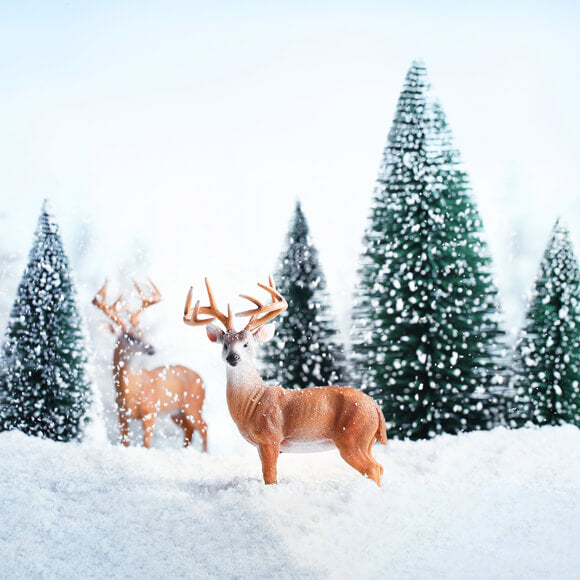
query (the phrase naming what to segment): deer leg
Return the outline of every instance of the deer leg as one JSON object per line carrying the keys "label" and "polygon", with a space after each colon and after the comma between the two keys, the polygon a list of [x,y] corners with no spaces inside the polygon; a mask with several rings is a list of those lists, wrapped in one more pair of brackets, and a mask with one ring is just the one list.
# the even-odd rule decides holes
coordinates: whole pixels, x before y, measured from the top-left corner
{"label": "deer leg", "polygon": [[373,437],[370,442],[367,454],[372,461],[377,465],[380,471],[380,477],[382,477],[384,470],[384,469],[381,464],[377,462],[374,458],[372,454],[372,449],[375,442],[376,441],[374,437]]}
{"label": "deer leg", "polygon": [[263,476],[265,484],[273,484],[277,483],[277,463],[280,446],[278,442],[274,444],[262,444],[258,447],[260,459],[261,459]]}
{"label": "deer leg", "polygon": [[176,425],[180,428],[184,429],[184,415],[182,410],[178,412],[171,415],[171,418]]}
{"label": "deer leg", "polygon": [[191,443],[193,439],[194,429],[195,429],[195,425],[193,421],[190,416],[184,415],[184,433],[185,437],[184,442],[184,447],[188,447]]}
{"label": "deer leg", "polygon": [[172,414],[171,417],[175,424],[179,427],[184,430],[184,447],[188,447],[191,442],[193,435],[193,430],[191,427],[187,417],[182,409],[176,413]]}
{"label": "deer leg", "polygon": [[208,449],[207,434],[207,425],[203,419],[201,419],[200,424],[201,422],[201,427],[199,431],[202,437],[203,443],[203,452],[207,453]]}
{"label": "deer leg", "polygon": [[129,447],[129,422],[125,411],[123,408],[119,408],[119,413],[118,413],[120,429],[120,438],[121,442],[125,447]]}
{"label": "deer leg", "polygon": [[207,425],[203,419],[200,412],[198,411],[195,417],[192,421],[193,425],[193,428],[197,430],[202,438],[203,444],[203,452],[207,452]]}
{"label": "deer leg", "polygon": [[143,443],[145,448],[150,448],[152,440],[156,418],[156,414],[152,412],[147,414],[142,418],[142,422],[144,431],[144,436]]}
{"label": "deer leg", "polygon": [[380,478],[381,473],[379,464],[357,447],[346,447],[342,445],[337,445],[341,457],[352,467],[358,471],[363,475],[373,480],[379,487],[381,483]]}

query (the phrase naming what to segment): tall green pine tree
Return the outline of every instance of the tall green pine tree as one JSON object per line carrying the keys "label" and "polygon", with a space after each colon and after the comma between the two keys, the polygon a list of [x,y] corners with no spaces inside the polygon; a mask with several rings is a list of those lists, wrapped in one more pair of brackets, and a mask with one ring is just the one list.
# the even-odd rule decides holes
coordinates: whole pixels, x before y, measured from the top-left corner
{"label": "tall green pine tree", "polygon": [[493,421],[492,399],[487,389],[494,374],[501,345],[498,317],[497,291],[493,283],[489,253],[482,236],[482,223],[442,109],[432,98],[424,64],[414,62],[407,74],[385,150],[366,233],[353,314],[352,341],[357,373],[366,390],[382,404],[393,437],[416,439],[489,427]]}
{"label": "tall green pine tree", "polygon": [[264,366],[264,376],[288,388],[300,388],[336,384],[346,381],[346,365],[343,348],[337,340],[337,331],[331,321],[325,277],[319,262],[318,253],[312,242],[307,223],[300,204],[298,202],[287,239],[287,248],[281,256],[275,278],[276,286],[289,304],[288,309],[277,318],[278,325],[274,338],[263,346],[261,360]]}
{"label": "tall green pine tree", "polygon": [[515,391],[514,403],[511,415],[511,426],[519,426],[529,421],[537,425],[557,425],[569,422],[580,427],[580,274],[578,262],[566,227],[557,221],[552,231],[551,237],[542,259],[534,290],[526,316],[524,326],[514,349],[512,387]]}
{"label": "tall green pine tree", "polygon": [[90,384],[86,371],[87,356],[81,321],[76,302],[76,292],[70,277],[69,266],[55,221],[49,213],[45,202],[40,217],[28,263],[19,286],[9,321],[2,353],[3,357],[0,381],[0,413],[3,429],[18,429],[28,434],[44,436],[59,441],[67,441],[81,438],[91,398]]}

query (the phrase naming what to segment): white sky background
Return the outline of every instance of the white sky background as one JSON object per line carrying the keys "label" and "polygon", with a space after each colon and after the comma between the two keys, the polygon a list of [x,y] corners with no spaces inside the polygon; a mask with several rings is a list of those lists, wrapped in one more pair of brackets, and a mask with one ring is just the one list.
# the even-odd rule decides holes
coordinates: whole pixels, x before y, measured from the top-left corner
{"label": "white sky background", "polygon": [[[170,0],[162,2],[0,2],[0,253],[17,255],[3,289],[12,297],[24,266],[43,198],[50,198],[67,250],[75,261],[83,223],[92,243],[77,273],[82,299],[90,312],[89,299],[107,275],[121,288],[120,269],[130,267],[138,277],[151,276],[167,298],[157,314],[160,333],[189,337],[196,332],[180,323],[185,292],[193,282],[203,298],[202,277],[213,279],[217,295],[226,299],[240,292],[252,293],[256,282],[275,269],[296,200],[300,198],[322,261],[340,325],[346,330],[358,256],[379,164],[406,71],[414,58],[423,58],[453,131],[483,215],[510,324],[518,322],[550,230],[559,214],[566,218],[575,242],[580,242],[579,95],[579,3],[567,2],[370,2],[343,3],[191,2]],[[145,250],[133,261],[136,246]]]}

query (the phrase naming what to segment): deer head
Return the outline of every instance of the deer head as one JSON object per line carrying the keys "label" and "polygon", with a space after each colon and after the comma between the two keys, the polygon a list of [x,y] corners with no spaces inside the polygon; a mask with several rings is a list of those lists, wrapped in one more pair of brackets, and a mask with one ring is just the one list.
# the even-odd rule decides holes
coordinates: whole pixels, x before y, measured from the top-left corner
{"label": "deer head", "polygon": [[139,325],[139,317],[145,309],[161,300],[161,294],[153,282],[149,280],[151,294],[146,295],[140,285],[134,280],[134,284],[140,296],[141,304],[137,310],[132,311],[124,304],[122,293],[111,305],[107,304],[107,294],[108,279],[95,296],[92,303],[104,312],[113,324],[113,329],[117,334],[117,344],[126,352],[132,354],[143,354],[152,355],[156,353],[153,346],[145,340],[143,332]]}
{"label": "deer head", "polygon": [[[256,344],[269,340],[273,337],[275,329],[274,324],[266,324],[288,308],[286,300],[278,293],[270,276],[268,285],[259,283],[258,286],[268,292],[272,300],[271,304],[264,304],[257,299],[246,295],[239,296],[250,301],[257,307],[236,314],[237,317],[249,317],[249,321],[241,331],[236,331],[234,327],[234,319],[229,303],[227,309],[227,315],[221,312],[217,307],[211,288],[206,278],[205,282],[210,304],[209,306],[200,306],[200,300],[192,307],[193,288],[190,288],[185,305],[184,322],[189,325],[196,326],[205,325],[208,338],[212,342],[222,344],[222,358],[229,367],[240,367],[240,371],[249,364],[253,369]],[[224,329],[212,323],[215,319],[223,325]],[[200,319],[200,314],[212,317]]]}

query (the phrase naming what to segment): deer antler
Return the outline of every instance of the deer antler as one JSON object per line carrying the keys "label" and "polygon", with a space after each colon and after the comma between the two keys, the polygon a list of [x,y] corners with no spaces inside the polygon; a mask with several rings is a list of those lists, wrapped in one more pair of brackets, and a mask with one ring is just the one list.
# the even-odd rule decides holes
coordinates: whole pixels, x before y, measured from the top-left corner
{"label": "deer antler", "polygon": [[244,330],[250,332],[265,324],[279,315],[289,306],[283,297],[276,289],[271,275],[269,278],[269,285],[258,283],[259,287],[267,291],[272,296],[272,303],[265,305],[255,298],[245,295],[239,295],[255,304],[257,308],[237,313],[236,316],[241,317],[251,316]]}
{"label": "deer antler", "polygon": [[146,296],[141,288],[138,283],[134,280],[134,284],[139,294],[142,303],[140,308],[135,312],[130,314],[131,326],[138,327],[138,318],[143,311],[147,308],[161,301],[162,297],[161,293],[153,282],[149,278],[149,284],[152,291],[151,296]]}
{"label": "deer antler", "polygon": [[[216,319],[223,324],[226,330],[234,330],[233,317],[229,303],[227,316],[218,310],[216,305],[212,290],[206,277],[205,283],[209,299],[210,306],[200,306],[199,299],[192,308],[193,292],[193,288],[190,288],[187,296],[184,314],[184,322],[189,325],[194,326],[206,325]],[[199,319],[199,314],[211,316],[211,318],[205,319]]]}
{"label": "deer antler", "polygon": [[107,316],[111,320],[125,331],[127,330],[127,324],[120,316],[119,306],[122,301],[122,293],[113,304],[109,305],[106,304],[106,294],[108,283],[107,279],[104,284],[94,297],[92,303],[104,312]]}

